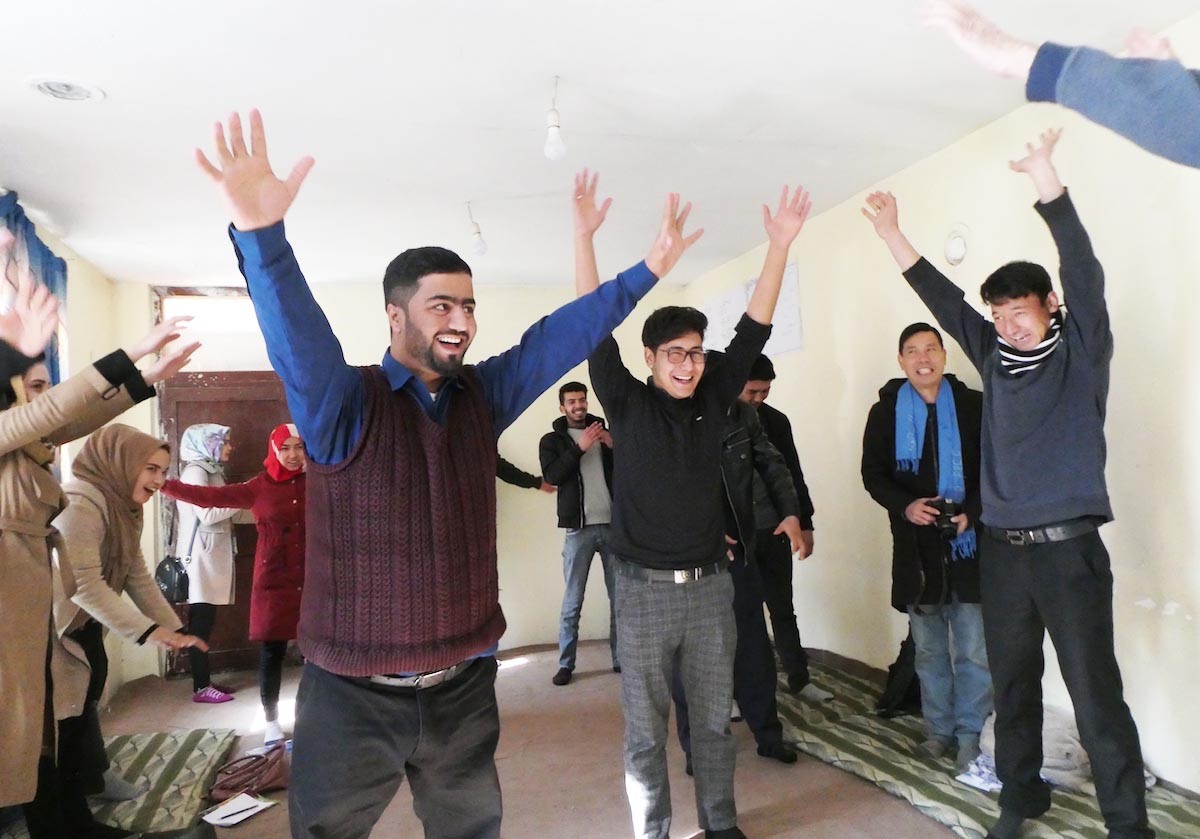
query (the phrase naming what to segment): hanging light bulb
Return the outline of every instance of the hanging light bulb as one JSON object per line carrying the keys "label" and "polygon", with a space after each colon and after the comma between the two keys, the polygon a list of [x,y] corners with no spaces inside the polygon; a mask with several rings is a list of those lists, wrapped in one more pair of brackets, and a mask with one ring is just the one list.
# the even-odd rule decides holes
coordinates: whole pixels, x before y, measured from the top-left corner
{"label": "hanging light bulb", "polygon": [[545,158],[555,161],[563,159],[566,154],[566,146],[561,135],[560,116],[556,108],[557,90],[559,77],[555,76],[554,81],[554,93],[552,99],[552,107],[547,113],[546,121],[547,125],[547,134],[544,147]]}
{"label": "hanging light bulb", "polygon": [[486,241],[483,239],[480,226],[474,219],[472,214],[470,202],[467,202],[468,217],[472,228],[471,243],[470,247],[473,254],[481,256],[487,254],[488,248]]}

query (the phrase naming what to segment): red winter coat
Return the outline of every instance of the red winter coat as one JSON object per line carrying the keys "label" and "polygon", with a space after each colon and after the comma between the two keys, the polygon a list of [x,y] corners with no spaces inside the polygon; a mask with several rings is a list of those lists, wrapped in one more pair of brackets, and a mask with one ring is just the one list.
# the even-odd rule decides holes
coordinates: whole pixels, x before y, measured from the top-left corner
{"label": "red winter coat", "polygon": [[304,577],[305,553],[305,474],[284,482],[277,482],[264,472],[247,482],[217,487],[202,487],[171,480],[164,485],[163,493],[171,497],[197,506],[249,509],[254,513],[258,537],[255,556],[250,614],[249,639],[257,641],[276,641],[296,639]]}

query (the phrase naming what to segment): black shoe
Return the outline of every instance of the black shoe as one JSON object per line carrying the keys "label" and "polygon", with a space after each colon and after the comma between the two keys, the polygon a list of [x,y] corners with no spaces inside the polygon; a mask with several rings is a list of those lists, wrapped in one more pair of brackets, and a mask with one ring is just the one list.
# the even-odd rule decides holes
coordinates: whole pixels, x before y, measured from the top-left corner
{"label": "black shoe", "polygon": [[685,771],[688,776],[694,776],[693,764],[692,763],[692,758],[690,754],[685,754]]}
{"label": "black shoe", "polygon": [[802,690],[810,681],[809,677],[805,675],[789,675],[787,679],[787,686],[786,693],[795,694]]}
{"label": "black shoe", "polygon": [[572,670],[565,668],[560,668],[552,678],[552,683],[557,686],[565,686],[572,680]]}
{"label": "black shoe", "polygon": [[744,833],[736,827],[726,829],[713,831],[714,830],[706,830],[704,835],[706,839],[747,839]]}
{"label": "black shoe", "polygon": [[622,669],[620,665],[613,665],[612,669],[614,673],[620,674],[622,671]]}
{"label": "black shoe", "polygon": [[767,758],[773,759],[786,764],[792,764],[797,762],[798,758],[797,751],[791,746],[783,742],[775,742],[771,743],[757,745],[757,755]]}
{"label": "black shoe", "polygon": [[81,839],[123,839],[136,835],[131,831],[109,826],[98,822],[78,828],[74,835]]}

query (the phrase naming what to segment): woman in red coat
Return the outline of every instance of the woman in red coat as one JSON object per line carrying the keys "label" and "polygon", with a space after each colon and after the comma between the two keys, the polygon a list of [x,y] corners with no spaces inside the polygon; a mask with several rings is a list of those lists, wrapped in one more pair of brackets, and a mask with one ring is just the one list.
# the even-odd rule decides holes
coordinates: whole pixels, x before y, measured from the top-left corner
{"label": "woman in red coat", "polygon": [[283,664],[288,641],[296,637],[304,577],[305,543],[305,452],[303,443],[294,425],[284,424],[275,428],[270,437],[264,472],[247,482],[217,487],[196,486],[175,480],[168,481],[162,488],[163,494],[196,506],[250,509],[255,517],[258,536],[253,577],[250,614],[250,639],[262,642],[260,661],[260,686],[266,721],[264,743],[271,743],[283,739],[284,733],[278,721],[278,704]]}

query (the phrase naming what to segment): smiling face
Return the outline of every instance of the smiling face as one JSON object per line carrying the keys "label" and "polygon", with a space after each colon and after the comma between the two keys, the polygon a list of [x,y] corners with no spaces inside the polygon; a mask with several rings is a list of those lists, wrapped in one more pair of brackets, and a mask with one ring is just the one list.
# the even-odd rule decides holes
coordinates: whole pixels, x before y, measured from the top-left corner
{"label": "smiling face", "polygon": [[904,372],[910,384],[917,390],[939,388],[943,376],[946,359],[946,353],[936,333],[924,331],[915,333],[905,340],[898,357],[899,366]]}
{"label": "smiling face", "polygon": [[475,306],[472,277],[464,273],[432,273],[421,277],[414,292],[405,305],[387,304],[386,308],[392,331],[392,353],[395,358],[423,379],[456,375],[462,368],[465,354],[476,333]]}
{"label": "smiling face", "polygon": [[289,471],[298,471],[306,465],[306,453],[304,445],[299,437],[290,436],[278,448],[277,458],[282,466]]}
{"label": "smiling face", "polygon": [[149,458],[135,478],[131,494],[132,501],[143,505],[147,503],[166,481],[166,476],[170,461],[169,452],[165,449],[157,449]]}
{"label": "smiling face", "polygon": [[1036,294],[991,303],[992,318],[998,335],[1016,349],[1024,351],[1033,350],[1047,337],[1052,321],[1052,316],[1059,308],[1056,292],[1050,292],[1044,304]]}
{"label": "smiling face", "polygon": [[587,393],[582,391],[567,391],[562,394],[562,402],[559,409],[567,419],[569,427],[584,428],[588,409]]}
{"label": "smiling face", "polygon": [[645,359],[651,370],[654,383],[671,397],[677,399],[686,399],[693,395],[705,370],[704,354],[701,334],[693,331],[667,341],[655,349],[644,347]]}

